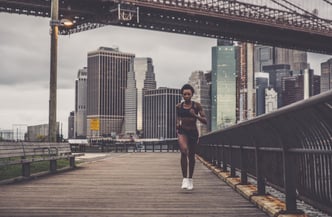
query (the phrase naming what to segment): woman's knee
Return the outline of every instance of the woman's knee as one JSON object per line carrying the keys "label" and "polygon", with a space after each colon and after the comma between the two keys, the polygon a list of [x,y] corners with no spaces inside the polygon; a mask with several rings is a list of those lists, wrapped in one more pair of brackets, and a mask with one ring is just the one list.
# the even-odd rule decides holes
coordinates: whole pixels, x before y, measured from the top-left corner
{"label": "woman's knee", "polygon": [[188,154],[189,152],[187,147],[184,147],[180,148],[180,151],[182,155],[188,156]]}

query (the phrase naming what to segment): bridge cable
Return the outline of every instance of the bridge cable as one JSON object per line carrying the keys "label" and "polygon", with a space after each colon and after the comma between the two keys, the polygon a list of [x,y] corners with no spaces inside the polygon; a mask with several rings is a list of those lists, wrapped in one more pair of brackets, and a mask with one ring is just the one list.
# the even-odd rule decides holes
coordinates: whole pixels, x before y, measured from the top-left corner
{"label": "bridge cable", "polygon": [[329,0],[321,0],[327,3],[328,4],[332,5],[332,1],[331,3]]}
{"label": "bridge cable", "polygon": [[311,17],[320,18],[318,16],[302,8],[298,6],[293,3],[292,3],[287,0],[281,0],[283,1],[294,7],[303,12],[307,14],[313,16]]}
{"label": "bridge cable", "polygon": [[280,6],[288,10],[290,10],[288,11],[295,13],[293,12],[298,13],[296,11],[288,7],[281,3],[276,1],[277,0],[269,0]]}
{"label": "bridge cable", "polygon": [[[305,10],[294,4],[293,4],[286,0],[281,0],[300,10],[304,12],[308,15],[309,15],[313,18],[315,18],[319,20],[320,21],[319,24],[325,26],[327,23],[327,26],[330,30],[330,27],[329,26],[332,21],[328,19],[326,19],[319,17],[316,15]],[[285,5],[281,3],[276,1],[277,0],[270,0],[273,2],[291,11],[292,12],[301,16],[304,16],[297,11],[293,9],[292,9]],[[322,0],[325,1],[329,1],[327,0]]]}

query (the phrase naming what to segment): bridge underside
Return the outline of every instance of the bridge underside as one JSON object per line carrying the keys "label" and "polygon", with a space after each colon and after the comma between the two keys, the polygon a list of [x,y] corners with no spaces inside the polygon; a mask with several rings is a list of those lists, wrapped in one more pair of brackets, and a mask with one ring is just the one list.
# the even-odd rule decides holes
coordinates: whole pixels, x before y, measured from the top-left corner
{"label": "bridge underside", "polygon": [[[303,50],[320,53],[332,54],[332,35],[329,30],[325,32],[313,31],[303,28],[290,28],[289,25],[281,25],[271,19],[269,22],[254,22],[250,19],[243,17],[222,16],[222,14],[216,15],[216,13],[177,7],[167,5],[149,4],[144,1],[139,5],[132,3],[136,1],[127,0],[120,4],[115,1],[107,0],[83,0],[79,1],[71,0],[60,1],[60,18],[70,18],[74,20],[75,26],[69,29],[60,28],[60,34],[71,34],[96,28],[107,25],[113,25],[184,34],[215,38],[222,38],[288,48]],[[0,12],[31,15],[45,17],[50,17],[50,0],[18,0],[12,1],[4,0],[0,0]]]}

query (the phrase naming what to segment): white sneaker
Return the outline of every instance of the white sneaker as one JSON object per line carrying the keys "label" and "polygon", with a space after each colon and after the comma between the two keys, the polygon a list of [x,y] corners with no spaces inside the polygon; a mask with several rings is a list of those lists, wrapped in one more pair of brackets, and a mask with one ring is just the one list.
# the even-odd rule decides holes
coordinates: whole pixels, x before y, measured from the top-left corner
{"label": "white sneaker", "polygon": [[181,188],[183,189],[187,189],[188,187],[188,178],[183,178],[182,184]]}
{"label": "white sneaker", "polygon": [[192,178],[188,178],[188,181],[187,190],[192,190],[193,188],[193,179]]}

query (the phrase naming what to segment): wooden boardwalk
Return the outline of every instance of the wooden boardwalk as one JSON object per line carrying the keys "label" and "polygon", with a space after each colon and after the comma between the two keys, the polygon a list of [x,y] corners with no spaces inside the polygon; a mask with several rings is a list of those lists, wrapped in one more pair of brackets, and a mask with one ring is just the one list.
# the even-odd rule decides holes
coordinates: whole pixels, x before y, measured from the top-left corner
{"label": "wooden boardwalk", "polygon": [[13,184],[0,186],[0,216],[77,216],[81,217],[86,216],[96,216],[135,217],[140,216],[163,217],[169,216],[176,217],[207,217],[212,216],[233,217],[250,216],[255,217],[268,216],[261,211],[237,193],[223,182],[201,163],[197,160],[194,178],[194,190],[188,191],[179,188],[182,180],[179,163],[180,153],[124,153],[122,154],[113,154],[104,159],[80,165],[78,169],[39,178],[34,180]]}

